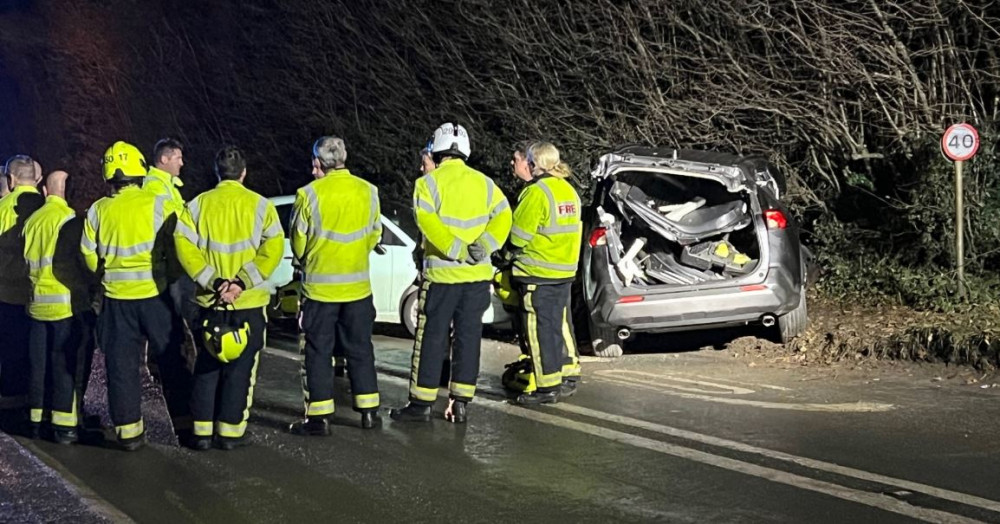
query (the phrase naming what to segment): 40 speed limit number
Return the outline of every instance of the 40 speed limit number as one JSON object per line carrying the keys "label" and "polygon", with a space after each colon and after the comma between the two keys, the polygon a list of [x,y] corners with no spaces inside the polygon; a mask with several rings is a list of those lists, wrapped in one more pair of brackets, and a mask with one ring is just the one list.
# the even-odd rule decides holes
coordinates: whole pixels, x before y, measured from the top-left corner
{"label": "40 speed limit number", "polygon": [[980,142],[978,133],[974,127],[968,124],[963,123],[950,126],[945,132],[942,138],[942,149],[945,155],[950,159],[954,161],[964,161],[973,157],[976,153],[979,147]]}

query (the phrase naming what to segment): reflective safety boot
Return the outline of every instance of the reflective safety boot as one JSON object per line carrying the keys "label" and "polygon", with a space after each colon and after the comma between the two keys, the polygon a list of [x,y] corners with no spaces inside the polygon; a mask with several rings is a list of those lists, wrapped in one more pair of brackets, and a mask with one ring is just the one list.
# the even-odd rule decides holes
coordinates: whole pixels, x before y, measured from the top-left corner
{"label": "reflective safety boot", "polygon": [[467,402],[459,400],[455,400],[450,407],[450,419],[446,411],[446,420],[456,424],[465,424],[467,421]]}
{"label": "reflective safety boot", "polygon": [[382,421],[376,410],[366,410],[361,412],[361,425],[362,429],[372,429],[381,426]]}
{"label": "reflective safety boot", "polygon": [[304,420],[293,423],[289,426],[289,431],[293,434],[308,436],[329,436],[331,433],[327,417],[309,417]]}
{"label": "reflective safety boot", "polygon": [[537,391],[530,393],[524,393],[520,395],[515,399],[515,403],[521,405],[536,405],[552,403],[556,403],[559,399],[559,391],[557,390],[543,392]]}
{"label": "reflective safety boot", "polygon": [[79,440],[78,430],[74,427],[69,427],[65,428],[61,427],[53,427],[52,430],[51,440],[58,444],[67,445],[75,443]]}
{"label": "reflective safety boot", "polygon": [[405,408],[393,408],[390,412],[390,418],[399,422],[430,422],[431,418],[431,406],[425,405],[415,404],[411,402]]}

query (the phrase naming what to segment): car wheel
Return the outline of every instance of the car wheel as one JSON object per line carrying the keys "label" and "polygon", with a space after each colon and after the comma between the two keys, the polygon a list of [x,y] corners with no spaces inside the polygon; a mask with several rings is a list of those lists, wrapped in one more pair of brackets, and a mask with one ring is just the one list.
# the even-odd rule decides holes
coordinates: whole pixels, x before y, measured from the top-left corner
{"label": "car wheel", "polygon": [[401,322],[411,336],[415,336],[417,327],[418,309],[418,297],[419,291],[413,290],[403,301],[401,311]]}
{"label": "car wheel", "polygon": [[781,343],[788,343],[805,331],[808,324],[808,318],[805,282],[800,287],[800,303],[795,309],[788,313],[777,318],[779,339]]}

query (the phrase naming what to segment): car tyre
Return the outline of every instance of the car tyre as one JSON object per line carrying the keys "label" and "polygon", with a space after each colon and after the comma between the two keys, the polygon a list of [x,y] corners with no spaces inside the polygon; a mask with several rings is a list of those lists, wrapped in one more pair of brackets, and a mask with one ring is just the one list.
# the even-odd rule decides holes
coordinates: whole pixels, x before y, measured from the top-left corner
{"label": "car tyre", "polygon": [[595,356],[609,358],[618,358],[622,356],[624,351],[623,342],[619,340],[614,329],[599,327],[590,322],[591,343],[592,351]]}
{"label": "car tyre", "polygon": [[403,300],[400,314],[401,316],[401,322],[411,337],[415,337],[417,327],[418,305],[418,300],[419,290],[414,290]]}
{"label": "car tyre", "polygon": [[800,287],[800,303],[794,310],[777,318],[777,322],[779,341],[786,344],[804,332],[808,325],[808,317],[805,282]]}

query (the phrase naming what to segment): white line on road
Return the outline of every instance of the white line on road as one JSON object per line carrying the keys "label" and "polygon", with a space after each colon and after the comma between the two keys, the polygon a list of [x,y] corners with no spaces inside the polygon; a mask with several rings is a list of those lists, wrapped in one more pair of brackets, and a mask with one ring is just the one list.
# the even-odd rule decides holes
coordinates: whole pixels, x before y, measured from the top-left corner
{"label": "white line on road", "polygon": [[[743,395],[754,394],[754,390],[731,385],[679,377],[671,373],[657,374],[639,371],[625,370],[602,370],[594,373],[595,376],[613,378],[664,387],[687,392],[709,394]],[[673,384],[669,382],[679,382],[683,384],[691,384],[712,389],[703,389]]]}

